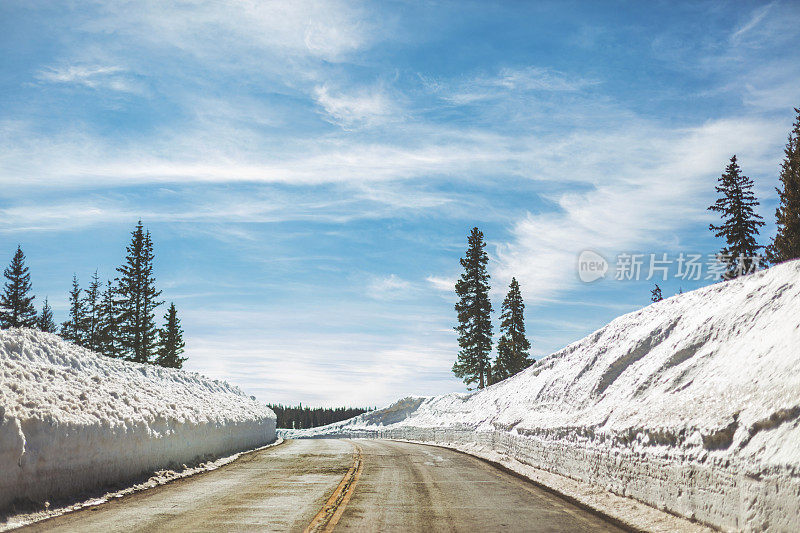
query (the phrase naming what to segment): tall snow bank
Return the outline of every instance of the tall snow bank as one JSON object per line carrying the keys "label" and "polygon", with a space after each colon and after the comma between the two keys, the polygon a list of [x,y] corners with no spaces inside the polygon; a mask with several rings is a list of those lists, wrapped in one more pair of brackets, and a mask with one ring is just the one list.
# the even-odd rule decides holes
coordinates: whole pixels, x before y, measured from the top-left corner
{"label": "tall snow bank", "polygon": [[0,511],[16,499],[40,501],[77,494],[81,491],[107,484],[126,481],[157,470],[203,458],[223,455],[264,445],[275,440],[276,417],[271,410],[225,382],[207,379],[197,374],[110,359],[66,342],[55,335],[22,329],[0,331]]}
{"label": "tall snow bank", "polygon": [[441,442],[476,444],[508,455],[533,466],[596,485],[674,513],[726,529],[800,531],[800,261],[793,261],[738,280],[717,284],[668,299],[619,318],[589,336],[541,360],[522,373],[477,393],[448,395],[425,399],[399,421],[382,424],[380,412],[369,413],[338,424],[299,432],[295,436],[347,435],[392,437]]}

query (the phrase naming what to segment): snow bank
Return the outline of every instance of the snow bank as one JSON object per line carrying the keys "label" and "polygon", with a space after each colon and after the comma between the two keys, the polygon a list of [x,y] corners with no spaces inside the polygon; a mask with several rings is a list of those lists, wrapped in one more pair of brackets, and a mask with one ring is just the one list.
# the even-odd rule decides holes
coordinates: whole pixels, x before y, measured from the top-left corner
{"label": "snow bank", "polygon": [[263,445],[275,440],[275,416],[272,411],[225,382],[207,379],[197,374],[110,359],[66,342],[54,335],[31,330],[13,329],[0,332],[0,511],[16,500],[44,501],[53,498],[75,496],[82,491],[137,478],[156,471],[200,459],[225,455]]}
{"label": "snow bank", "polygon": [[741,279],[714,285],[662,301],[617,319],[591,335],[543,359],[520,374],[480,392],[402,400],[387,410],[368,413],[338,424],[292,433],[292,437],[333,436],[386,437],[483,447],[543,470],[602,487],[670,512],[727,530],[800,531],[800,261],[793,261]]}

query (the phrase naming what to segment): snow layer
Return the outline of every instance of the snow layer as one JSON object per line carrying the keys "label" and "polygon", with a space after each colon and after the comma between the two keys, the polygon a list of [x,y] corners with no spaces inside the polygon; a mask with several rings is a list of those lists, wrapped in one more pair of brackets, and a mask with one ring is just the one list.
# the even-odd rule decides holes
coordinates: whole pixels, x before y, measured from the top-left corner
{"label": "snow layer", "polygon": [[681,516],[727,530],[800,531],[800,261],[794,261],[736,280],[717,284],[659,302],[619,318],[589,336],[541,360],[519,375],[476,393],[404,399],[390,407],[322,428],[293,432],[290,436],[381,436],[433,442],[478,445],[537,468],[599,486]]}
{"label": "snow layer", "polygon": [[270,409],[225,382],[207,379],[197,374],[110,359],[64,341],[55,335],[22,329],[0,331],[0,511],[16,500],[40,502],[56,498],[73,497],[87,490],[140,478],[154,472],[202,459],[222,456],[267,444],[275,440],[275,415]]}

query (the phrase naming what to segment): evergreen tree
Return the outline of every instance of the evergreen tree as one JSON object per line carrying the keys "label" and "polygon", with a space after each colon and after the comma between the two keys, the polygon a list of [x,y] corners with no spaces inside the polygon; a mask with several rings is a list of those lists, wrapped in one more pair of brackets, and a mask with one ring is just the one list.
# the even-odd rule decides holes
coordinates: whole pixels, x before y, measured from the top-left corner
{"label": "evergreen tree", "polygon": [[48,333],[56,333],[57,329],[57,325],[55,324],[51,307],[49,306],[48,299],[45,298],[41,314],[40,315],[37,320],[37,326],[39,330]]}
{"label": "evergreen tree", "polygon": [[153,271],[154,250],[150,232],[146,231],[144,242],[143,270],[142,285],[142,299],[143,303],[142,326],[142,345],[143,353],[147,354],[149,359],[150,354],[155,353],[158,347],[159,333],[155,318],[155,310],[165,302],[157,300],[162,291],[156,289]]}
{"label": "evergreen tree", "polygon": [[165,321],[165,325],[159,332],[159,345],[155,364],[165,367],[172,368],[182,368],[182,365],[186,358],[180,356],[184,351],[185,344],[183,340],[183,333],[174,303],[171,303],[164,317]]}
{"label": "evergreen tree", "polygon": [[465,257],[459,260],[465,271],[456,283],[455,290],[459,300],[455,305],[459,324],[454,328],[458,333],[459,352],[457,360],[453,367],[454,374],[469,385],[477,382],[479,390],[486,386],[489,367],[489,355],[492,344],[491,304],[489,298],[489,275],[487,271],[488,256],[484,250],[483,234],[475,226],[468,237],[468,246]]}
{"label": "evergreen tree", "polygon": [[156,300],[162,292],[156,290],[153,274],[153,246],[149,231],[145,232],[140,220],[131,235],[131,242],[128,247],[125,263],[117,269],[119,273],[117,292],[119,308],[119,327],[120,339],[124,356],[129,360],[141,363],[151,362],[151,358],[155,350],[157,341],[157,328],[155,322],[155,309],[164,302]]}
{"label": "evergreen tree", "polygon": [[97,271],[96,270],[92,277],[89,287],[86,291],[86,295],[84,299],[85,319],[84,330],[85,328],[85,343],[86,347],[94,351],[100,352],[99,340],[100,336],[99,318],[100,320],[100,284]]}
{"label": "evergreen tree", "polygon": [[528,367],[533,361],[529,355],[531,344],[525,335],[524,312],[524,304],[519,285],[516,279],[512,278],[507,295],[502,304],[500,317],[501,321],[500,329],[501,335],[497,345],[498,354],[493,369],[493,380],[497,382],[512,376]]}
{"label": "evergreen tree", "polygon": [[662,292],[660,287],[656,283],[654,289],[651,290],[651,298],[652,302],[658,302],[663,300]]}
{"label": "evergreen tree", "polygon": [[757,245],[755,238],[764,224],[761,216],[754,212],[754,208],[759,205],[752,191],[753,183],[749,177],[742,175],[735,154],[719,180],[716,191],[722,195],[707,209],[721,213],[723,220],[722,225],[709,224],[709,229],[715,232],[715,237],[724,237],[727,245],[721,249],[721,255],[730,259],[729,270],[723,275],[723,279],[731,279],[750,272],[759,266],[753,260],[761,246]]}
{"label": "evergreen tree", "polygon": [[779,204],[776,210],[777,234],[772,243],[767,250],[767,256],[771,263],[777,263],[793,259],[800,258],[800,108],[795,108],[797,118],[789,135],[787,144],[785,148],[785,155],[780,174],[781,188],[776,189],[779,196]]}
{"label": "evergreen tree", "polygon": [[115,300],[115,290],[109,280],[100,298],[98,321],[98,351],[106,356],[114,358],[119,358],[123,356],[122,348],[119,338],[118,315],[117,303]]}
{"label": "evergreen tree", "polygon": [[79,285],[77,276],[73,274],[72,288],[69,295],[70,308],[68,318],[61,326],[61,337],[80,346],[86,346],[87,337],[86,332],[87,317],[86,313],[85,302],[81,295],[82,291]]}
{"label": "evergreen tree", "polygon": [[36,327],[37,322],[36,311],[33,304],[34,296],[30,294],[31,290],[30,276],[28,268],[25,264],[25,256],[19,246],[9,266],[4,272],[4,276],[8,280],[5,284],[3,292],[0,296],[0,329],[23,327],[31,328]]}

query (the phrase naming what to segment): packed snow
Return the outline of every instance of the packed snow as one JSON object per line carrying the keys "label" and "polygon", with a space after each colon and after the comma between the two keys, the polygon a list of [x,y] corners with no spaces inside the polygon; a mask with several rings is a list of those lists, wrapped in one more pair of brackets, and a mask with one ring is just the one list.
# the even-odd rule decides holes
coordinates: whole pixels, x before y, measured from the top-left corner
{"label": "packed snow", "polygon": [[15,502],[44,502],[52,499],[76,497],[85,491],[147,477],[160,470],[183,469],[183,465],[262,446],[276,440],[275,415],[271,410],[231,385],[188,372],[114,360],[66,342],[55,335],[24,329],[0,330],[0,498],[0,511]]}
{"label": "packed snow", "polygon": [[366,413],[343,423],[289,433],[293,437],[337,436],[354,437],[389,437],[470,447],[510,458],[520,463],[630,497],[663,510],[726,530],[800,531],[800,261],[792,261],[752,275],[675,296],[619,318],[589,336],[541,360],[519,374],[479,392],[424,398],[407,398],[383,410]]}

